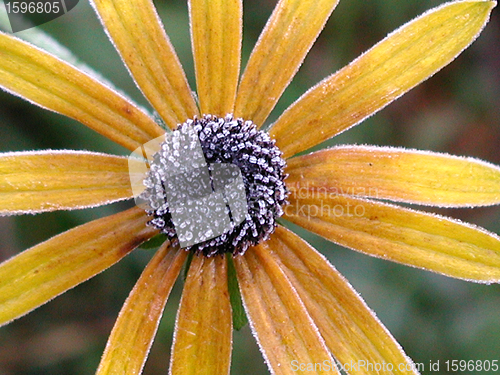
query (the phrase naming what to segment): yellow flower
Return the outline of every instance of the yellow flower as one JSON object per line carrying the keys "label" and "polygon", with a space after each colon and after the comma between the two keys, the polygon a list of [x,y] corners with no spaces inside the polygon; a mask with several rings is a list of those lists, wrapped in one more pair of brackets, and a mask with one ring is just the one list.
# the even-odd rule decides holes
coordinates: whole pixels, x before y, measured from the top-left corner
{"label": "yellow flower", "polygon": [[[500,168],[479,160],[411,150],[369,146],[343,146],[290,158],[357,124],[445,66],[474,40],[486,23],[495,1],[463,1],[448,3],[403,26],[339,72],[330,76],[302,96],[271,125],[269,132],[287,160],[289,195],[283,218],[339,244],[367,254],[459,278],[487,283],[500,281],[500,240],[496,235],[459,221],[386,203],[379,200],[454,207],[500,204]],[[94,0],[94,6],[122,58],[150,104],[170,128],[202,114],[224,116],[229,113],[262,126],[336,5],[336,0],[279,0],[240,79],[242,4],[237,0],[189,1],[199,106],[193,97],[180,64],[150,0]],[[244,254],[233,257],[236,274],[249,322],[272,373],[294,373],[310,364],[359,363],[386,364],[381,373],[415,373],[410,359],[342,276],[320,254],[292,232],[279,224],[269,239],[249,248]],[[0,264],[0,325],[19,317],[114,264],[139,245],[157,234],[159,229],[146,224],[151,218],[138,207],[79,226],[52,238]],[[131,151],[165,132],[148,114],[106,86],[53,56],[11,36],[0,33],[0,86],[34,103],[74,118]],[[5,215],[42,212],[97,206],[132,197],[126,158],[89,152],[69,151],[15,152],[0,155],[0,213]],[[178,313],[170,369],[173,374],[229,373],[232,338],[231,302],[228,287],[228,253],[216,257],[192,256]],[[129,296],[114,326],[97,373],[140,374],[169,294],[188,253],[166,242],[157,251]]]}

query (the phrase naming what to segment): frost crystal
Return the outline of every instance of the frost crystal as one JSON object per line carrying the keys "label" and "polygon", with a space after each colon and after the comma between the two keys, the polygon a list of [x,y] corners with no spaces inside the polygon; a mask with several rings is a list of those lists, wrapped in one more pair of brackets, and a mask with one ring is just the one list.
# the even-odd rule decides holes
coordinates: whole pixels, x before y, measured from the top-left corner
{"label": "frost crystal", "polygon": [[199,119],[195,118],[180,125],[161,146],[159,150],[153,157],[147,177],[144,181],[146,188],[140,198],[148,203],[147,213],[154,217],[148,224],[158,228],[174,242],[178,242],[184,249],[209,256],[226,253],[243,254],[250,246],[267,239],[276,226],[276,218],[282,215],[281,205],[285,203],[287,192],[284,182],[284,168],[286,164],[274,142],[266,132],[258,130],[252,122],[234,118],[230,115],[220,118],[209,114]]}

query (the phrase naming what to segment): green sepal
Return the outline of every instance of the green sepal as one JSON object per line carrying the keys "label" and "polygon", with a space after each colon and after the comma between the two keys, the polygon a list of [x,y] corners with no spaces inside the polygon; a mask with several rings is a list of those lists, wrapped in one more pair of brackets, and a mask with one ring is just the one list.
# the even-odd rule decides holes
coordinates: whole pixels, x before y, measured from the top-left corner
{"label": "green sepal", "polygon": [[183,274],[183,282],[185,282],[187,278],[188,273],[193,257],[193,253],[190,251],[188,254],[185,264]]}
{"label": "green sepal", "polygon": [[228,287],[229,291],[232,310],[233,324],[233,328],[237,331],[241,330],[248,323],[248,319],[243,305],[235,269],[234,263],[231,255],[227,256],[228,268]]}
{"label": "green sepal", "polygon": [[172,131],[167,125],[164,121],[163,119],[158,112],[154,111],[152,115],[153,119],[156,123],[158,125],[164,130],[168,133],[171,133]]}
{"label": "green sepal", "polygon": [[145,250],[155,250],[159,248],[167,239],[166,235],[160,233],[140,245],[140,249]]}

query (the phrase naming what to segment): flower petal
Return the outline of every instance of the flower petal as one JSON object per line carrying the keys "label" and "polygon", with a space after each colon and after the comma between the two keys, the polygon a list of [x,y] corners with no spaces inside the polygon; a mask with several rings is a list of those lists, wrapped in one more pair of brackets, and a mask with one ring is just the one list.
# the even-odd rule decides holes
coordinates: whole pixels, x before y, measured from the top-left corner
{"label": "flower petal", "polygon": [[432,271],[453,277],[487,283],[500,281],[500,237],[483,229],[448,218],[429,213],[421,212],[387,204],[357,198],[319,193],[311,197],[297,199],[289,197],[290,204],[284,208],[286,219],[303,227],[333,242],[373,256]]}
{"label": "flower petal", "polygon": [[280,0],[259,39],[251,55],[241,81],[237,96],[235,115],[252,121],[258,125],[262,125],[301,65],[307,53],[316,39],[339,0]]}
{"label": "flower petal", "polygon": [[234,105],[239,76],[241,51],[242,25],[242,0],[189,0],[189,6],[192,42],[196,75],[197,91],[202,114],[209,114],[223,116],[234,111]]}
{"label": "flower petal", "polygon": [[17,152],[0,154],[0,215],[19,214],[72,209],[103,205],[132,197],[127,159],[122,157],[88,152],[62,151],[41,151],[37,152]]}
{"label": "flower petal", "polygon": [[480,160],[422,151],[383,147],[361,146],[342,146],[289,159],[287,171],[290,175],[285,182],[293,195],[307,191],[312,195],[316,190],[336,194],[386,199],[403,202],[451,207],[491,205],[500,203],[500,168]]}
{"label": "flower petal", "polygon": [[[134,100],[123,91],[119,89],[109,80],[84,62],[78,57],[68,48],[57,40],[50,34],[38,27],[31,27],[31,28],[23,30],[23,32],[16,35],[21,39],[36,46],[42,50],[59,58],[81,71],[87,74],[104,85],[118,93],[126,100],[139,106]],[[0,6],[0,30],[9,30],[11,26],[7,14],[4,2]],[[27,27],[29,22],[27,18],[25,21]],[[16,22],[21,21],[19,18]]]}
{"label": "flower petal", "polygon": [[270,131],[284,155],[288,157],[314,146],[362,121],[441,69],[450,62],[476,38],[487,22],[491,9],[497,4],[493,1],[456,1],[445,4],[428,12],[398,29],[346,67],[321,82],[296,101],[276,122]]}
{"label": "flower petal", "polygon": [[149,101],[165,122],[172,128],[198,113],[193,97],[183,70],[178,58],[167,36],[164,31],[163,26],[151,0],[137,0],[132,2],[127,0],[92,0],[93,5],[110,37],[138,86]]}
{"label": "flower petal", "polygon": [[53,56],[12,36],[0,32],[0,86],[6,90],[44,108],[57,112],[75,119],[130,150],[134,150],[146,142],[165,133],[154,121],[143,112],[118,94],[84,73]]}
{"label": "flower petal", "polygon": [[[274,253],[267,243],[262,243],[248,250],[245,254],[234,258],[239,283],[244,303],[253,333],[257,340],[270,370],[274,374],[292,374],[297,372],[295,365],[313,363],[328,363],[332,365],[331,371],[338,374],[331,356],[322,338],[295,289],[276,260]],[[332,373],[322,368],[318,373]]]}
{"label": "flower petal", "polygon": [[180,249],[175,250],[171,248],[169,242],[165,242],[160,248],[144,270],[121,310],[107,343],[106,348],[97,371],[96,375],[113,374],[141,374],[150,348],[152,344],[166,303],[171,290],[178,276],[186,257],[186,252]]}
{"label": "flower petal", "polygon": [[229,374],[230,361],[232,345],[232,333],[231,310],[227,281],[227,263],[224,257],[207,258],[202,256],[194,256],[191,263],[184,287],[180,307],[178,312],[170,370],[170,374],[212,374],[216,375]]}
{"label": "flower petal", "polygon": [[0,264],[0,325],[4,324],[23,315],[69,289],[94,276],[117,262],[143,242],[156,234],[156,230],[145,225],[149,219],[141,209],[133,208],[126,211],[85,224],[65,232],[29,249],[18,255]]}
{"label": "flower petal", "polygon": [[386,364],[378,374],[409,373],[414,374],[412,361],[405,355],[402,349],[344,277],[319,253],[298,236],[286,229],[279,226],[269,242],[269,246],[274,250],[274,255],[300,296],[330,350],[346,371],[353,372],[352,364],[368,363],[375,364]]}

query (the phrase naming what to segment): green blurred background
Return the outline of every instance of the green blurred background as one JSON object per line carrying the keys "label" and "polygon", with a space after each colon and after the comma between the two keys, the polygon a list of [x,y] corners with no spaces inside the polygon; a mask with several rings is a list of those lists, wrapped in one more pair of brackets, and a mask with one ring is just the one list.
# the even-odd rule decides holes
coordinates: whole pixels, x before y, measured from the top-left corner
{"label": "green blurred background", "polygon": [[[300,232],[346,276],[415,362],[424,364],[424,374],[447,374],[444,362],[448,360],[500,360],[500,287],[473,284],[371,258],[337,246],[306,233]],[[495,9],[491,21],[479,39],[454,62],[431,79],[362,124],[330,141],[328,145],[350,143],[401,146],[477,157],[500,165],[500,16]],[[22,318],[0,329],[0,375],[63,374],[92,374],[96,369],[108,335],[122,304],[151,255],[152,251],[138,250],[113,267]],[[394,29],[442,1],[432,0],[343,0],[338,6],[296,77],[285,93],[271,117],[271,121],[313,84],[346,64]],[[7,93],[0,92],[0,151],[55,149],[91,150],[126,155],[126,151],[74,121],[41,109]],[[77,57],[101,73],[138,102],[147,106],[118,57],[87,0],[81,0],[76,8],[65,16],[39,27],[49,33],[74,52]],[[0,217],[0,260],[4,260],[41,241],[82,223],[119,211],[131,204],[121,203],[95,209],[17,217]],[[167,31],[187,72],[191,85],[195,87],[186,0],[156,0],[156,4]],[[145,368],[145,374],[167,374],[174,321],[182,285],[178,282],[170,298],[155,342]],[[250,331],[246,328],[234,334],[232,374],[266,374],[267,370]],[[244,32],[243,65],[247,60],[250,52],[276,1],[253,0],[244,2]],[[471,222],[500,233],[500,207],[476,209],[439,209],[440,213]],[[429,371],[429,361],[440,362],[440,371]]]}

